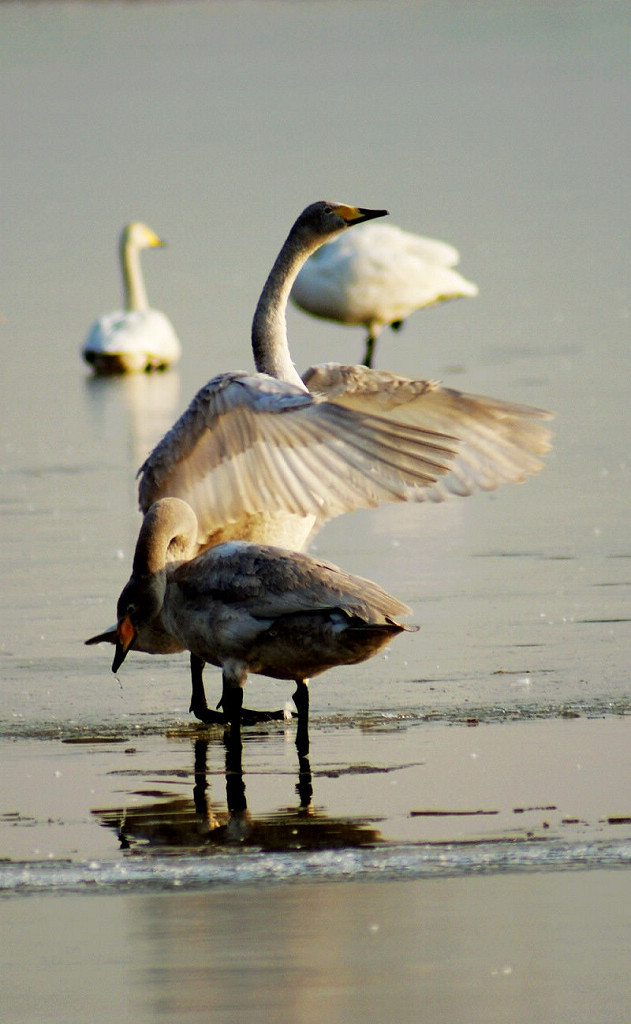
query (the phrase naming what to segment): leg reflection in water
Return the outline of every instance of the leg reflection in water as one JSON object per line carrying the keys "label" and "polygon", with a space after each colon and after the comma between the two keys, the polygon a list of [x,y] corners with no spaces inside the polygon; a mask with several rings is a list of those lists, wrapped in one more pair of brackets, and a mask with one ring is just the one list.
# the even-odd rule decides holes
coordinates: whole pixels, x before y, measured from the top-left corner
{"label": "leg reflection in water", "polygon": [[[369,819],[329,817],[324,808],[315,808],[309,752],[308,724],[299,731],[297,746],[298,766],[296,789],[300,806],[268,807],[263,813],[251,812],[247,803],[243,761],[243,746],[239,730],[226,730],[223,740],[226,804],[213,802],[208,761],[211,746],[215,756],[218,749],[218,738],[196,738],[193,749],[194,759],[192,797],[179,796],[139,804],[133,800],[125,806],[92,811],[103,826],[114,830],[123,849],[137,855],[149,855],[168,850],[182,854],[191,851],[212,853],[213,849],[248,846],[262,853],[302,850],[352,848],[375,845],[382,838]],[[138,792],[138,776],[134,773],[134,792]],[[246,753],[254,738],[247,739]]]}
{"label": "leg reflection in water", "polygon": [[300,800],[300,808],[303,813],[309,813],[313,808],[312,800],[313,796],[311,768],[309,758],[309,732],[308,725],[309,697],[308,680],[298,682],[296,691],[293,696],[298,715],[296,742],[299,766],[297,790]]}
{"label": "leg reflection in water", "polygon": [[[193,796],[196,813],[209,829],[209,834],[220,828],[225,834],[225,841],[232,843],[242,843],[251,836],[254,827],[248,810],[242,761],[243,745],[240,730],[230,728],[224,734],[225,762],[226,801],[230,819],[222,827],[208,799],[209,784],[207,780],[209,740],[201,738],[194,742],[194,780]],[[313,797],[312,774],[308,755],[309,747],[308,724],[300,731],[300,745],[297,740],[298,756],[298,779],[296,788],[300,801],[299,815],[310,815],[313,811]]]}

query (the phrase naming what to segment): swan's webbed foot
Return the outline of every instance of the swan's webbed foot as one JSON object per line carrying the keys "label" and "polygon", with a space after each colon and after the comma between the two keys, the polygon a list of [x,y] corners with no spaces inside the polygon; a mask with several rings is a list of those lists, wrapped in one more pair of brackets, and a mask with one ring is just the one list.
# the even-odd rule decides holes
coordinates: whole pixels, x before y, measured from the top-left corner
{"label": "swan's webbed foot", "polygon": [[241,720],[242,724],[247,725],[255,724],[273,721],[282,721],[287,718],[287,714],[284,709],[276,710],[258,710],[243,708],[241,710]]}
{"label": "swan's webbed foot", "polygon": [[189,711],[194,714],[197,719],[205,724],[221,724],[225,725],[227,721],[225,714],[223,712],[210,709],[206,706],[203,707],[195,706],[192,702]]}
{"label": "swan's webbed foot", "polygon": [[[200,721],[206,724],[219,724],[226,725],[232,719],[223,711],[224,701],[224,694],[217,706],[217,710],[213,710],[208,707],[203,680],[204,661],[191,653],[190,657],[192,692],[189,710]],[[284,721],[288,716],[284,709],[276,710],[257,710],[240,707],[240,714],[241,725],[253,725],[273,721]]]}
{"label": "swan's webbed foot", "polygon": [[[287,713],[284,709],[276,710],[261,710],[241,708],[241,725],[254,725],[274,721],[284,721],[287,717]],[[206,724],[228,724],[229,719],[223,711],[210,709],[205,702],[201,703],[192,701],[189,710],[200,721]]]}

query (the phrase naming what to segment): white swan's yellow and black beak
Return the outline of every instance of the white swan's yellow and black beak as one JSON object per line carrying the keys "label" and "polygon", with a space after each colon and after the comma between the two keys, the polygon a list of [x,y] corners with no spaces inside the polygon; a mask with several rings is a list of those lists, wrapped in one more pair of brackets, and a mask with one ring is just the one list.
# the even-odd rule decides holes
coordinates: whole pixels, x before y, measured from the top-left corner
{"label": "white swan's yellow and black beak", "polygon": [[116,633],[117,635],[115,654],[112,665],[112,672],[115,674],[122,664],[135,638],[136,631],[128,615],[118,622]]}
{"label": "white swan's yellow and black beak", "polygon": [[340,204],[332,208],[336,213],[343,218],[346,223],[350,225],[358,224],[368,220],[388,215],[389,210],[375,210],[350,206],[344,204]]}

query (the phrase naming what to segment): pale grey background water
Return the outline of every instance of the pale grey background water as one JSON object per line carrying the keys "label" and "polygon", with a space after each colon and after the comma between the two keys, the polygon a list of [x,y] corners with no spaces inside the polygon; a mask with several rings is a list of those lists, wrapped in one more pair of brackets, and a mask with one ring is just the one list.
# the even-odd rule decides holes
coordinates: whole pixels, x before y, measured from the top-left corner
{"label": "pale grey background water", "polygon": [[[628,350],[629,312],[631,26],[629,4],[616,2],[238,3],[0,5],[3,283],[0,299],[3,402],[0,423],[2,733],[18,765],[3,809],[27,812],[28,738],[86,736],[98,731],[157,734],[188,719],[187,659],[128,659],[117,683],[107,650],[83,648],[81,640],[113,621],[116,596],[127,576],[137,529],[134,474],[143,456],[205,380],[219,371],[250,367],[249,320],[266,273],[293,219],[309,201],[326,197],[390,210],[393,224],[454,243],[462,253],[462,272],[480,286],[480,297],[413,315],[399,336],[384,336],[377,350],[379,366],[556,410],[555,447],[543,474],[521,487],[432,508],[392,507],[335,521],[317,539],[317,552],[379,582],[411,604],[422,632],[396,641],[386,658],[317,679],[312,688],[313,763],[343,762],[348,729],[360,714],[372,727],[393,711],[415,729],[427,714],[447,723],[470,715],[491,723],[506,717],[616,716],[629,709],[630,614]],[[115,239],[128,219],[145,219],[170,245],[143,258],[150,300],[172,318],[185,349],[179,371],[162,378],[93,382],[77,354],[91,320],[120,303]],[[298,368],[326,359],[357,360],[362,350],[362,332],[317,322],[292,309],[289,336]],[[372,780],[342,780],[334,791],[319,785],[341,815],[388,799]],[[115,753],[100,761],[91,747],[70,777],[89,777],[94,808]],[[285,684],[251,680],[247,700],[266,707],[290,696]],[[616,744],[611,797],[623,792],[628,762]],[[41,811],[57,806],[53,780],[59,761],[45,777]],[[379,749],[388,765],[403,760],[396,732]],[[548,998],[552,1019],[578,1021],[574,1008]],[[290,803],[290,783],[281,777],[270,804]],[[524,741],[526,779],[536,760],[536,746]],[[32,777],[57,755],[44,743]],[[530,1021],[526,986],[513,1017]],[[602,931],[621,939],[622,925],[605,916]],[[399,1020],[418,1019],[415,1009],[399,1003]],[[424,733],[419,748],[430,764],[431,739]],[[250,763],[260,768],[266,752],[258,743]],[[189,748],[168,762],[191,765]],[[251,778],[247,789],[255,806],[260,784]],[[461,1007],[464,1020],[472,997],[465,987]],[[269,741],[274,766],[283,742]],[[520,776],[517,756],[506,778]],[[617,1019],[604,1002],[602,1021]]]}

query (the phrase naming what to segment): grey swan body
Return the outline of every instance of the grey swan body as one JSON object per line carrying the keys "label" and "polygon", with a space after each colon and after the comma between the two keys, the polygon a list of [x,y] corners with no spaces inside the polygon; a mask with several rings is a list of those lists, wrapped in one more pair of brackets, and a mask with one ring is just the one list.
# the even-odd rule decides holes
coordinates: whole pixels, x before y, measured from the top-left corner
{"label": "grey swan body", "polygon": [[396,620],[410,609],[371,581],[347,573],[338,567],[298,552],[242,541],[223,542],[194,557],[197,525],[193,510],[182,500],[170,497],[153,504],[144,517],[136,547],[131,578],[120,595],[117,608],[117,645],[112,671],[118,671],[138,632],[149,626],[167,634],[192,655],[200,672],[205,662],[221,667],[223,676],[222,708],[225,719],[240,726],[243,691],[249,672],[297,682],[294,698],[299,716],[299,730],[306,731],[308,712],[308,679],[336,666],[354,664],[373,656],[407,627]]}

